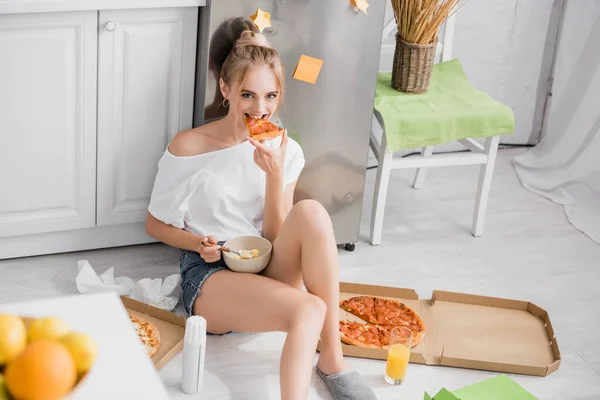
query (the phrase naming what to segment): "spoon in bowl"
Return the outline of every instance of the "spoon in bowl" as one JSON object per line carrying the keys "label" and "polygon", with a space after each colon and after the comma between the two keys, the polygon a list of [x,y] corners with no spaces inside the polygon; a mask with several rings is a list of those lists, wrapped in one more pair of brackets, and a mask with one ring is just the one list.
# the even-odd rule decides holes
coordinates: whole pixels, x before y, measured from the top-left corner
{"label": "spoon in bowl", "polygon": [[[237,255],[241,258],[247,258],[242,255],[241,252],[232,250],[227,247],[223,246],[220,246],[219,251],[220,250],[226,252],[228,252],[233,253]],[[209,242],[204,241],[200,243],[206,247],[210,247],[219,246],[218,244],[209,243]]]}

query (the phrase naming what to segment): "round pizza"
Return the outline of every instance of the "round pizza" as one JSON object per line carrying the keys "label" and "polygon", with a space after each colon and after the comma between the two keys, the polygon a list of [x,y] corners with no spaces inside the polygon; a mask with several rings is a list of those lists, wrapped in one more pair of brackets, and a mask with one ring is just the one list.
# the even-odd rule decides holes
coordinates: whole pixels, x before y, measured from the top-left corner
{"label": "round pizza", "polygon": [[151,322],[133,314],[129,313],[129,316],[134,328],[138,335],[145,349],[151,358],[157,353],[161,343],[160,335],[158,330],[156,326]]}
{"label": "round pizza", "polygon": [[[426,332],[425,324],[416,312],[401,302],[389,299],[372,296],[357,296],[340,302],[340,307],[367,322],[369,324],[354,323],[360,325],[365,325],[374,327],[378,331],[380,348],[388,349],[392,328],[399,326],[405,326],[412,330],[414,335],[413,342],[413,347],[419,344],[422,340]],[[358,338],[354,338],[354,343],[345,340],[344,333],[341,328],[344,321],[340,321],[340,331],[342,340],[349,344],[361,345],[367,341]],[[353,325],[355,333],[364,328]]]}

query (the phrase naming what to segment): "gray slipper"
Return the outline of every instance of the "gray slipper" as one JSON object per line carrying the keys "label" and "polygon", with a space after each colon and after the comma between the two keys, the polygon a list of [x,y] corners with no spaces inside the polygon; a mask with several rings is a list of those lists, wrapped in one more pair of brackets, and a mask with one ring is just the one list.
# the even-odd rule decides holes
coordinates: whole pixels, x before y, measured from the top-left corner
{"label": "gray slipper", "polygon": [[364,379],[356,370],[349,370],[329,375],[325,375],[317,366],[316,368],[317,372],[324,381],[331,393],[334,400],[378,400],[371,388],[369,388]]}

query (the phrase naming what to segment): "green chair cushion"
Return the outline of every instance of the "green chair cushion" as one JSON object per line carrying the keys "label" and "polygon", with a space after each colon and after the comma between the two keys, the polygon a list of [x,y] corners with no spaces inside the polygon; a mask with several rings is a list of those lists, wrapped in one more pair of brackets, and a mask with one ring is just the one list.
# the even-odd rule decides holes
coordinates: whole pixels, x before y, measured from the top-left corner
{"label": "green chair cushion", "polygon": [[492,99],[489,95],[474,88],[468,80],[459,60],[456,59],[434,65],[428,91],[423,94],[410,94],[397,91],[391,87],[391,73],[378,73],[374,108],[379,120],[383,122],[386,135],[388,150],[396,151],[446,143],[460,139],[492,136],[514,133],[515,125],[513,112],[509,107]]}

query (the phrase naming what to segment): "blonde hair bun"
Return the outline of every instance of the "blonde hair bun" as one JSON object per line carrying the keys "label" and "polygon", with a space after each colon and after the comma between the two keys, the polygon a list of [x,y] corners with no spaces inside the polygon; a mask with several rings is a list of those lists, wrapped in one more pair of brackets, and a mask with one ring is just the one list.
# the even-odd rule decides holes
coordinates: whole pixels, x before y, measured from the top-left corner
{"label": "blonde hair bun", "polygon": [[272,47],[268,40],[267,40],[265,36],[260,33],[254,32],[250,30],[246,30],[241,33],[240,38],[236,42],[236,46],[250,46],[263,47],[271,49]]}
{"label": "blonde hair bun", "polygon": [[265,37],[261,34],[252,30],[243,30],[223,64],[221,71],[221,78],[226,86],[240,90],[244,79],[250,67],[254,65],[267,65],[276,76],[278,83],[279,95],[277,100],[279,109],[284,95],[285,79],[283,69],[283,63],[278,52],[273,48]]}

